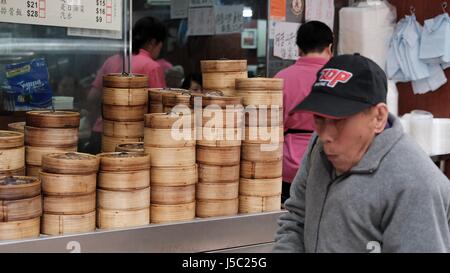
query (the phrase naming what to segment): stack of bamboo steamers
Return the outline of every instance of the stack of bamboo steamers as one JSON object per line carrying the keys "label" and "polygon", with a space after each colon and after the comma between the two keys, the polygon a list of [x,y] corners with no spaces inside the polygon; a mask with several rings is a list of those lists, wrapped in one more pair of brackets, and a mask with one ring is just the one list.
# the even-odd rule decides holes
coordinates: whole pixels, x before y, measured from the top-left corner
{"label": "stack of bamboo steamers", "polygon": [[[239,202],[239,213],[253,213],[279,210],[281,202],[282,174],[282,155],[284,138],[283,133],[282,111],[283,93],[283,81],[280,79],[258,78],[252,78],[250,79],[240,79],[236,80],[236,86],[238,94],[243,98],[243,104],[246,108],[247,115],[245,122],[245,135],[242,146],[240,177]],[[265,107],[270,108],[264,111]]]}
{"label": "stack of bamboo steamers", "polygon": [[102,148],[102,152],[114,152],[117,145],[122,143],[133,142],[138,142],[142,140],[143,136],[144,120],[144,116],[147,112],[148,93],[147,89],[148,83],[148,76],[137,74],[128,75],[116,74],[108,74],[103,77],[102,113],[103,117],[103,125]]}
{"label": "stack of bamboo steamers", "polygon": [[203,82],[203,88],[207,90],[219,90],[226,96],[236,96],[235,79],[244,79],[248,77],[247,66],[247,60],[202,60],[201,63],[201,67]]}
{"label": "stack of bamboo steamers", "polygon": [[20,132],[10,131],[0,131],[0,176],[21,175],[25,175],[25,157],[24,138],[24,134]]}
{"label": "stack of bamboo steamers", "polygon": [[80,122],[80,115],[78,112],[62,111],[53,111],[45,110],[43,111],[28,111],[26,114],[25,139],[26,163],[26,170],[27,176],[34,176],[38,178],[42,163],[42,157],[47,154],[53,153],[76,152],[78,143],[78,130]]}

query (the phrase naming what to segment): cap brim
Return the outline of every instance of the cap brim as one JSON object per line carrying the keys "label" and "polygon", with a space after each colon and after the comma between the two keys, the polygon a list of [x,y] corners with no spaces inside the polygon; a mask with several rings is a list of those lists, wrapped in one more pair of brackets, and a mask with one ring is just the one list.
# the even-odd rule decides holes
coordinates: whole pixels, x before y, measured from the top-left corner
{"label": "cap brim", "polygon": [[341,97],[332,95],[331,94],[319,91],[314,91],[292,110],[289,114],[290,115],[296,112],[306,112],[325,117],[335,119],[340,119],[348,117],[358,113],[372,106],[372,105],[367,103],[350,100],[346,98]]}

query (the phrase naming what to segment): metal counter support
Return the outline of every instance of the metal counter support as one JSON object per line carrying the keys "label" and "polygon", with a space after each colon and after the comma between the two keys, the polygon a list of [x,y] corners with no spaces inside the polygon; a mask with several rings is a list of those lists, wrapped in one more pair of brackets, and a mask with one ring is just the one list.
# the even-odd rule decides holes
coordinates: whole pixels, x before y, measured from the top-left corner
{"label": "metal counter support", "polygon": [[168,224],[155,224],[129,229],[106,231],[100,230],[90,233],[60,236],[50,236],[29,240],[0,242],[0,252],[124,252],[213,252],[250,247],[254,253],[258,251],[258,245],[261,245],[264,251],[268,251],[268,245],[273,242],[277,224],[276,220],[285,211],[277,211],[268,213],[241,215],[230,217],[199,219],[193,221]]}

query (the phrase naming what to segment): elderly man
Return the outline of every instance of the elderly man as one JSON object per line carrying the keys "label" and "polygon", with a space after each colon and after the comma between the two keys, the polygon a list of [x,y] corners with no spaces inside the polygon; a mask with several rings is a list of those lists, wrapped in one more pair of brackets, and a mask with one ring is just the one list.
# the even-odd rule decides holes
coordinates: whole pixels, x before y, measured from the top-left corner
{"label": "elderly man", "polygon": [[309,96],[293,110],[314,113],[316,133],[312,138],[300,169],[295,178],[291,188],[290,197],[284,205],[288,212],[280,217],[274,252],[450,252],[449,210],[450,202],[450,183],[429,158],[403,131],[399,119],[389,114],[386,104],[387,80],[383,70],[369,59],[356,54],[339,56],[331,59],[321,70]]}

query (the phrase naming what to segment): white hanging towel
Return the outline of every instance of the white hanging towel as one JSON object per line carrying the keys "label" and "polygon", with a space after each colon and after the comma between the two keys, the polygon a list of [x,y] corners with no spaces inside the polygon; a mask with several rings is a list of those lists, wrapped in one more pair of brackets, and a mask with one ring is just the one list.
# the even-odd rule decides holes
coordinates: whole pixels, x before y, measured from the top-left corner
{"label": "white hanging towel", "polygon": [[426,20],[425,21],[421,39],[420,52],[419,56],[423,61],[427,63],[440,64],[444,67],[448,67],[450,64],[450,18],[448,14],[444,13],[434,18]]}

